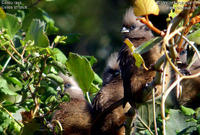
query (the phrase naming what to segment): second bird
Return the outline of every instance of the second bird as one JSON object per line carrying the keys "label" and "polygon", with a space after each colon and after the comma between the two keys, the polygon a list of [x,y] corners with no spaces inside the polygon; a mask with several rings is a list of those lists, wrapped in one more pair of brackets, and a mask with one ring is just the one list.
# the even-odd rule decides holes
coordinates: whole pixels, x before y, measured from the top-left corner
{"label": "second bird", "polygon": [[[128,46],[124,44],[120,50],[118,59],[122,76],[124,89],[124,105],[128,102],[133,106],[135,107],[136,105],[144,102],[143,99],[144,99],[143,95],[144,89],[148,83],[152,82],[152,81],[156,74],[156,71],[152,70],[145,70],[143,66],[139,67],[136,66],[134,57],[132,55],[131,51]],[[123,39],[128,38],[133,44],[136,49],[139,46],[143,43],[150,40],[154,37],[151,31],[146,25],[141,23],[136,17],[133,12],[133,8],[129,8],[124,15],[122,32],[123,36]],[[163,55],[160,51],[160,47],[156,44],[155,46],[148,51],[148,52],[144,53],[141,55],[144,60],[146,67],[150,67],[157,62],[156,61]],[[157,92],[161,93],[161,85],[157,85],[159,86],[156,86]],[[169,80],[169,74],[166,80],[166,85]],[[169,72],[169,70],[167,70],[167,75]]]}

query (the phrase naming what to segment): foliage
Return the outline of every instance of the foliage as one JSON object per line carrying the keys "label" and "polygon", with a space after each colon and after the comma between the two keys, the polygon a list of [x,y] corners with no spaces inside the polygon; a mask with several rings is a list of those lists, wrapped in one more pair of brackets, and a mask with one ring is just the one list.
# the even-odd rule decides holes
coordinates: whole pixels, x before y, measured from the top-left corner
{"label": "foliage", "polygon": [[[68,58],[61,50],[55,47],[62,45],[68,45],[68,43],[73,42],[77,39],[77,35],[62,36],[58,35],[52,41],[47,37],[58,32],[58,28],[54,25],[54,21],[50,18],[46,12],[41,9],[34,7],[27,10],[17,10],[20,15],[13,13],[6,13],[5,16],[0,18],[0,73],[0,94],[1,98],[0,103],[0,134],[27,134],[27,132],[31,127],[32,134],[41,128],[39,125],[47,126],[50,115],[51,112],[56,109],[59,104],[64,101],[69,101],[69,96],[60,96],[63,92],[64,87],[62,78],[58,76],[60,72],[74,76],[76,80],[85,93],[88,92],[91,94],[98,91],[102,82],[100,78],[93,70],[92,66],[96,61],[95,57],[83,56],[74,53],[70,53]],[[76,66],[79,69],[75,69]],[[31,14],[33,12],[36,14]]]}
{"label": "foliage", "polygon": [[[162,45],[162,50],[164,54],[158,61],[154,66],[154,68],[158,69],[165,63],[162,69],[164,70],[166,66],[166,63],[169,63],[172,68],[173,72],[181,78],[176,78],[168,88],[164,90],[162,94],[155,104],[155,94],[153,97],[152,103],[147,103],[141,106],[138,111],[138,115],[136,121],[136,135],[149,134],[160,134],[167,135],[165,134],[175,135],[200,134],[199,129],[200,126],[199,111],[200,108],[193,109],[188,107],[180,106],[180,108],[176,108],[170,98],[170,93],[177,86],[176,93],[180,93],[180,88],[178,87],[182,80],[187,79],[192,79],[200,76],[199,70],[197,73],[188,75],[181,72],[182,70],[187,69],[189,70],[192,63],[193,63],[198,59],[200,59],[199,46],[199,34],[200,26],[199,28],[200,16],[199,17],[200,10],[194,0],[192,9],[190,8],[192,1],[185,0],[181,0],[174,3],[173,8],[170,12],[167,19],[169,22],[169,24],[166,31],[161,31],[155,27],[149,22],[148,17],[149,14],[152,14],[151,9],[153,7],[157,7],[156,3],[152,1],[147,1],[154,5],[149,5],[142,1],[138,2],[137,0],[132,2],[137,6],[133,9],[136,15],[141,15],[146,16],[142,18],[138,18],[141,22],[145,24],[153,31],[161,36],[156,38],[143,44],[137,48],[132,50],[133,56],[136,60],[135,64],[139,66],[144,62],[140,55],[146,52],[159,42]],[[185,63],[187,66],[186,68],[180,67],[178,63],[176,58],[182,55],[183,52],[186,52],[187,56]],[[156,84],[155,80],[164,80],[166,76],[156,76],[154,80],[150,84]],[[130,42],[124,41],[130,48],[134,48],[133,44],[130,46]],[[149,92],[153,93],[153,89]],[[145,68],[145,64],[143,64],[144,69]],[[138,57],[135,57],[136,53]],[[170,104],[166,103],[169,101]],[[149,86],[150,90],[152,88]],[[176,96],[181,96],[177,94]],[[157,40],[158,42],[154,42]],[[138,65],[138,61],[140,64]],[[193,54],[196,53],[196,55]]]}
{"label": "foliage", "polygon": [[134,12],[136,16],[141,16],[151,14],[158,15],[159,13],[159,8],[157,4],[156,4],[154,0],[142,0],[144,1],[140,0],[135,0],[133,7],[134,7]]}
{"label": "foliage", "polygon": [[[71,53],[67,56],[57,47],[63,45],[68,46],[70,43],[78,41],[79,34],[58,35],[58,29],[54,24],[54,20],[43,10],[34,6],[36,1],[27,2],[24,1],[23,5],[28,4],[30,8],[26,10],[18,10],[14,12],[5,11],[0,7],[0,97],[0,134],[33,134],[39,130],[41,126],[47,127],[51,112],[56,109],[59,104],[64,101],[69,101],[69,95],[61,96],[63,89],[63,80],[58,75],[60,72],[74,76],[83,91],[86,95],[90,94],[89,100],[98,91],[102,81],[100,77],[93,71],[92,66],[98,61],[92,56],[81,56],[75,53]],[[134,48],[132,51],[138,67],[145,64],[141,56],[142,53],[146,52],[159,42],[162,43],[165,62],[169,62],[173,68],[174,72],[181,73],[177,70],[178,64],[174,56],[180,54],[183,50],[187,51],[183,46],[183,41],[189,43],[186,45],[193,49],[191,56],[194,56],[194,52],[199,53],[196,49],[199,44],[199,14],[200,10],[198,7],[193,11],[185,12],[185,8],[179,12],[171,10],[168,20],[170,22],[166,32],[160,31],[151,24],[148,19],[148,14],[158,14],[159,9],[155,2],[150,0],[142,1],[136,0],[137,9],[135,9],[138,15],[144,15],[146,18],[141,18],[141,22],[145,23],[149,27],[161,36],[151,40],[136,48],[128,42],[130,48]],[[181,135],[188,134],[200,134],[200,107],[195,110],[183,106],[179,109],[175,109],[168,107],[165,103],[169,93],[173,89],[171,85],[163,94],[161,98],[156,103],[155,110],[151,103],[141,106],[138,111],[140,116],[136,122],[138,129],[136,134],[175,134]],[[184,78],[190,79],[194,77],[181,74],[181,79],[176,81],[176,87]],[[56,35],[52,40],[49,36]],[[170,48],[169,54],[165,48]],[[156,112],[156,122],[153,117]],[[150,8],[148,2],[151,4]],[[155,10],[151,8],[156,7]],[[190,60],[191,63],[195,61]],[[32,133],[29,132],[31,128]]]}

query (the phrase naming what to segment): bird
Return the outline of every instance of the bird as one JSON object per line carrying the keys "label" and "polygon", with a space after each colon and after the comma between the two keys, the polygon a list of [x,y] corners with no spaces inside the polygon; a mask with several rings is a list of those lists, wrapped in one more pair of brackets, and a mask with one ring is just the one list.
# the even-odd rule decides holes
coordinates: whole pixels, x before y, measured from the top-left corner
{"label": "bird", "polygon": [[[200,76],[195,78],[190,79],[186,79],[181,81],[182,91],[182,93],[178,99],[179,105],[183,105],[187,107],[189,107],[195,109],[198,107],[200,107]],[[180,69],[185,71],[186,69],[186,75],[192,74],[196,74],[196,73],[200,72],[200,59],[197,59],[192,65],[189,69],[187,69],[183,68],[188,66],[186,60],[187,62],[187,55],[188,52],[184,50],[185,51],[182,51],[180,56],[179,59],[181,63],[181,65]],[[194,56],[195,57],[197,57],[196,53]]]}
{"label": "bird", "polygon": [[[100,115],[110,106],[124,97],[123,83],[119,67],[119,62],[117,61],[118,55],[119,54],[115,52],[108,58],[107,65],[104,71],[103,76],[103,86],[99,92],[98,92],[93,100],[93,112],[96,117]],[[113,110],[111,110],[108,114],[101,118],[97,119],[93,125],[92,131],[94,135],[124,135],[125,133],[124,123],[126,118],[126,114],[125,113],[130,109],[130,105],[128,103],[123,109],[122,105],[119,106]]]}
{"label": "bird", "polygon": [[[135,60],[132,56],[130,49],[124,44],[119,52],[118,58],[122,77],[123,81],[124,91],[124,105],[128,102],[133,106],[139,105],[142,103],[144,103],[143,91],[148,84],[152,81],[155,76],[156,72],[151,70],[146,71],[143,67],[139,68],[135,66]],[[131,6],[126,12],[123,19],[123,23],[121,31],[122,33],[122,38],[124,39],[128,38],[133,44],[136,47],[140,46],[143,43],[154,38],[154,37],[150,29],[139,21],[136,17],[133,12],[133,8]],[[175,89],[170,93],[169,97],[171,101],[170,106],[177,108],[181,105],[188,107],[196,108],[200,106],[200,77],[190,79],[186,79],[181,81],[182,89],[182,94],[180,98],[176,97]],[[156,45],[148,51],[142,55],[142,56],[148,68],[155,63],[163,54],[161,53],[159,45]],[[173,79],[175,75],[170,66],[166,67],[165,85],[165,91],[169,85],[174,81]],[[191,67],[189,71],[192,74],[200,72],[200,60],[197,60]],[[182,53],[179,58],[183,65],[187,66],[186,62],[187,58],[187,53]],[[156,89],[157,95],[161,95],[161,86],[157,84]],[[180,70],[185,70],[181,66]]]}
{"label": "bird", "polygon": [[92,122],[92,106],[87,102],[81,89],[78,85],[76,81],[70,76],[62,74],[58,75],[64,80],[64,92],[67,93],[70,97],[70,101],[68,102],[62,102],[59,106],[59,107],[53,114],[51,122],[55,124],[55,121],[59,121],[61,124],[63,128],[63,135],[90,135],[90,133]]}
{"label": "bird", "polygon": [[[131,106],[136,108],[145,102],[144,98],[146,101],[147,97],[142,97],[144,96],[145,88],[149,85],[147,84],[151,83],[154,78],[156,74],[156,70],[151,70],[151,66],[155,64],[158,59],[163,55],[160,50],[160,46],[156,45],[149,50],[149,51],[142,54],[141,55],[144,60],[145,64],[150,70],[146,70],[143,66],[139,67],[136,66],[134,57],[132,55],[131,51],[127,45],[123,44],[119,52],[118,57],[119,64],[123,82],[124,92],[124,101],[123,106],[125,106],[127,102],[131,104]],[[144,24],[140,22],[134,14],[133,11],[133,7],[130,7],[125,13],[123,19],[123,23],[121,31],[122,35],[122,39],[124,40],[127,38],[132,42],[135,48],[139,47],[142,44],[147,41],[151,40],[154,36],[149,28]],[[165,81],[166,86],[166,88],[170,80],[170,71],[168,66],[167,68],[166,77],[167,77]],[[156,95],[160,95],[162,90],[160,85],[155,86],[156,91]]]}

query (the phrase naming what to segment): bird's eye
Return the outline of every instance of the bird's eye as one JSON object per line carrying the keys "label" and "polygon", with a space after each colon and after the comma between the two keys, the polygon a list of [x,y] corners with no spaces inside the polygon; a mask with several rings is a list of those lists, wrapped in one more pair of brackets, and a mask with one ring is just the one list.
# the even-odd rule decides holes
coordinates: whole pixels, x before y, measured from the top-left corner
{"label": "bird's eye", "polygon": [[120,74],[120,70],[116,70],[114,74],[114,76],[118,76]]}
{"label": "bird's eye", "polygon": [[69,83],[67,83],[64,85],[65,89],[71,88],[69,87],[73,86]]}
{"label": "bird's eye", "polygon": [[145,31],[149,31],[150,30],[146,25],[145,27]]}
{"label": "bird's eye", "polygon": [[135,26],[133,24],[130,28],[130,30],[136,29],[135,28]]}

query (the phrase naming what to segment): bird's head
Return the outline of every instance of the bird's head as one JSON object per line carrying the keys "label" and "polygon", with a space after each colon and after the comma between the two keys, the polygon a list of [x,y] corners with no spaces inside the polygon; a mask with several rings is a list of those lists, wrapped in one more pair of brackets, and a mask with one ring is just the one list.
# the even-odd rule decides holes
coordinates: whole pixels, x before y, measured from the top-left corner
{"label": "bird's head", "polygon": [[65,93],[69,94],[70,98],[84,98],[83,92],[77,83],[72,76],[65,75],[61,73],[58,75],[63,79],[64,83],[64,93]]}
{"label": "bird's head", "polygon": [[107,65],[103,74],[103,85],[110,83],[113,79],[120,78],[121,78],[120,72],[119,61],[117,60],[118,58],[118,53],[116,52],[112,54],[111,55],[108,60],[107,63]]}
{"label": "bird's head", "polygon": [[148,40],[152,38],[153,36],[153,35],[150,29],[144,24],[140,22],[134,14],[133,12],[133,8],[132,7],[128,9],[124,15],[123,19],[123,23],[121,31],[122,35],[124,39],[126,38],[130,38],[128,39],[132,41],[139,40]]}

